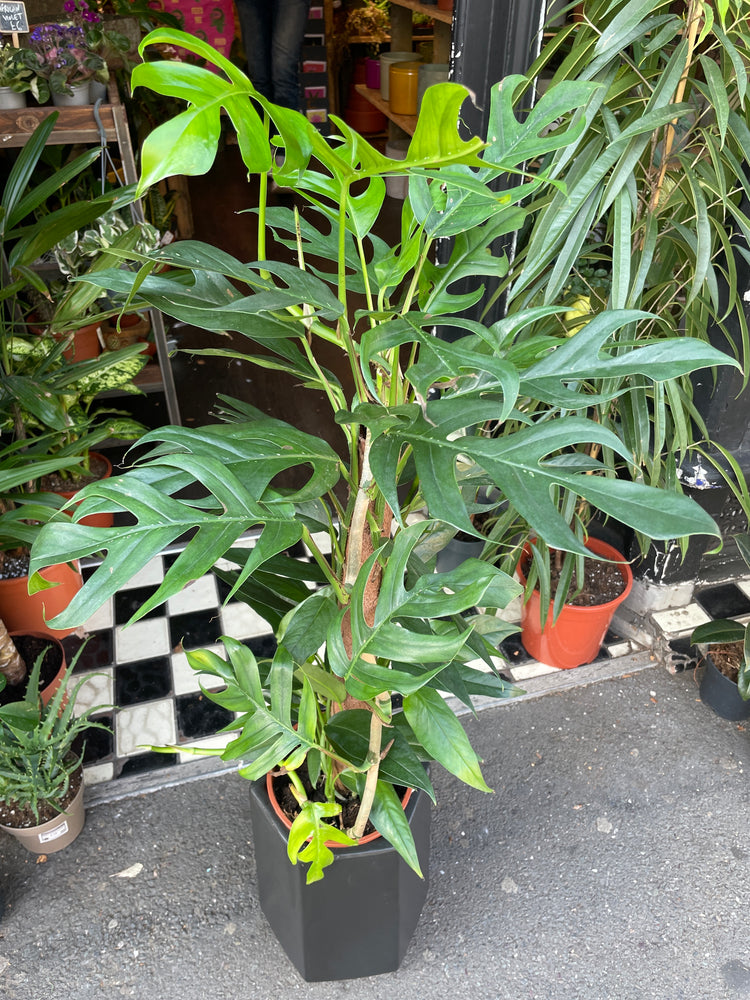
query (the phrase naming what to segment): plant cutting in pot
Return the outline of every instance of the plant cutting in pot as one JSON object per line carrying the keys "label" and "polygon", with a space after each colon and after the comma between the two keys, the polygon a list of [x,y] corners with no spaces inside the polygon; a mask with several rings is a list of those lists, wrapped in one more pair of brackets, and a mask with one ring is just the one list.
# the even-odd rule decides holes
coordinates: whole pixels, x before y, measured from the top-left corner
{"label": "plant cutting in pot", "polygon": [[50,700],[62,682],[66,666],[65,654],[61,642],[49,634],[8,632],[4,622],[0,619],[0,705],[14,700],[13,695],[26,680],[37,658],[41,659],[40,680],[40,696],[45,703]]}
{"label": "plant cutting in pot", "polygon": [[[420,542],[441,523],[477,535],[455,473],[461,455],[480,467],[484,486],[496,489],[547,544],[577,551],[581,545],[548,497],[558,486],[627,516],[641,531],[716,534],[712,520],[680,491],[619,480],[566,464],[565,455],[585,441],[627,456],[622,438],[588,416],[587,379],[614,376],[644,379],[657,360],[659,378],[676,378],[697,368],[735,362],[696,338],[663,335],[620,340],[618,332],[652,320],[643,310],[617,309],[595,318],[573,338],[531,335],[540,319],[557,311],[534,306],[488,326],[460,315],[483,293],[456,294],[454,281],[503,275],[509,262],[487,250],[497,238],[520,230],[527,218],[526,199],[550,197],[557,187],[546,169],[531,175],[522,166],[562,147],[574,153],[587,128],[586,111],[603,88],[596,82],[563,83],[519,118],[517,77],[494,87],[488,141],[461,138],[457,127],[466,89],[448,82],[428,89],[406,159],[389,160],[339,120],[340,134],[326,141],[301,114],[268,103],[236,67],[198,39],[161,28],[144,39],[142,51],[160,43],[183,47],[218,67],[218,74],[178,62],[145,62],[134,69],[133,84],[186,99],[188,109],[151,134],[143,149],[143,188],[171,173],[208,171],[221,135],[220,106],[234,124],[246,167],[259,178],[258,262],[247,264],[212,246],[186,240],[141,259],[143,271],[111,270],[84,279],[210,331],[235,331],[249,340],[248,352],[206,347],[208,351],[291,373],[298,384],[323,393],[341,429],[339,449],[240,400],[221,399],[221,422],[201,428],[162,427],[140,439],[155,448],[128,473],[85,488],[71,524],[47,524],[33,550],[32,570],[92,552],[106,552],[101,565],[54,625],[80,624],[150,558],[177,538],[191,537],[138,618],[225,558],[236,570],[216,569],[275,631],[279,646],[270,662],[260,662],[238,640],[224,636],[226,660],[211,651],[192,651],[188,662],[227,686],[210,697],[240,714],[223,759],[242,761],[241,775],[258,782],[270,771],[285,777],[299,808],[288,835],[279,824],[266,839],[282,838],[291,861],[306,866],[308,900],[369,845],[331,849],[328,843],[362,839],[368,820],[412,868],[426,872],[399,792],[403,785],[433,795],[423,762],[433,760],[473,787],[488,790],[476,755],[444,692],[469,705],[474,694],[507,695],[513,691],[495,672],[496,642],[516,629],[495,616],[476,614],[476,607],[503,608],[521,590],[511,576],[485,560],[470,560],[448,573],[435,573],[420,555]],[[316,933],[293,913],[279,913],[271,886],[260,903],[305,978],[334,978],[376,971],[346,957],[367,952],[371,928],[311,949],[295,936]],[[409,175],[400,242],[390,247],[373,230],[385,200],[384,175]],[[306,204],[304,213],[267,207],[268,171],[291,190]],[[80,520],[102,503],[132,515],[117,531],[92,529]],[[377,877],[359,885],[353,875],[343,913],[368,911],[376,895]],[[267,259],[268,231],[291,250],[293,263]],[[453,236],[453,251],[443,267],[430,261],[434,241]],[[340,381],[323,359],[336,350],[350,376]],[[459,340],[448,344],[433,336],[438,321],[459,330]],[[491,438],[459,433],[490,420],[500,432]],[[358,797],[357,819],[341,821],[341,799]],[[381,970],[396,967],[405,947],[401,941],[382,959]],[[311,562],[299,564],[286,551],[302,540]],[[377,908],[377,923],[393,932],[400,918]],[[251,529],[259,534],[252,550],[234,544]],[[412,904],[403,923],[413,929],[421,906]],[[261,812],[269,805],[257,783],[252,798]],[[274,164],[274,144],[284,147],[284,165]],[[308,966],[310,951],[326,963]]]}
{"label": "plant cutting in pot", "polygon": [[69,695],[66,686],[72,675],[74,662],[68,667],[62,683],[51,700],[45,704],[40,697],[41,655],[35,663],[29,677],[24,699],[0,706],[0,828],[18,839],[29,851],[39,854],[53,853],[67,847],[78,835],[84,825],[82,752],[78,745],[89,728],[108,728],[90,719],[91,709],[76,717],[74,713],[76,697],[86,678],[79,681]]}

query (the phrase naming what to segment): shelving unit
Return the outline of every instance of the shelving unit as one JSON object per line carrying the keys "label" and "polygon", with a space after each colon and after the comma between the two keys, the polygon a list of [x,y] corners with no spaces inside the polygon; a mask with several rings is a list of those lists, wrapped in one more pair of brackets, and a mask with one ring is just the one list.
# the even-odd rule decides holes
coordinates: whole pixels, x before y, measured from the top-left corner
{"label": "shelving unit", "polygon": [[[433,42],[433,62],[448,63],[450,59],[451,37],[453,18],[453,11],[445,11],[434,6],[421,3],[417,0],[391,0],[391,33],[390,37],[391,49],[395,51],[410,51],[413,43],[412,12],[418,12],[432,18],[434,23]],[[416,127],[417,117],[396,114],[391,111],[389,102],[382,99],[379,91],[368,88],[363,84],[356,84],[356,90],[376,107],[400,130],[412,136]]]}
{"label": "shelving unit", "polygon": [[[33,131],[51,114],[56,111],[60,115],[47,143],[57,145],[77,144],[82,145],[97,145],[104,142],[118,147],[125,183],[130,184],[137,182],[137,173],[125,109],[119,99],[116,84],[111,79],[108,91],[108,103],[102,103],[95,111],[93,106],[59,108],[45,107],[31,107],[15,110],[0,110],[0,147],[5,148],[19,148],[25,145]],[[150,313],[157,353],[157,364],[147,365],[135,381],[143,392],[164,391],[169,423],[180,424],[181,420],[163,318],[159,311],[151,309]],[[133,206],[135,217],[143,222],[143,208],[137,201]]]}
{"label": "shelving unit", "polygon": [[381,95],[379,90],[374,90],[369,88],[363,84],[355,84],[356,90],[361,94],[384,114],[393,123],[399,128],[408,134],[413,136],[416,126],[417,120],[417,116],[410,116],[397,114],[391,111],[390,106],[390,102],[384,100]]}

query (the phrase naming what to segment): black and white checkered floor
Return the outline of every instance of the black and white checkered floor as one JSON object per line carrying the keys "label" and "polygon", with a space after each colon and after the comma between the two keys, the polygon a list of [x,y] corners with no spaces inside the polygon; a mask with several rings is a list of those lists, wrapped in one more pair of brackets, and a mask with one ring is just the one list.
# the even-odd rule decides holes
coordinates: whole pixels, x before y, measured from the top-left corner
{"label": "black and white checkered floor", "polygon": [[[224,604],[228,589],[211,574],[200,578],[163,606],[129,627],[123,627],[134,611],[155,591],[175,554],[157,556],[84,626],[89,639],[77,664],[74,681],[87,678],[79,693],[76,709],[95,708],[96,718],[109,723],[111,734],[93,729],[87,739],[84,775],[89,786],[158,770],[176,768],[196,758],[182,749],[166,754],[150,751],[150,745],[173,745],[178,748],[224,746],[233,737],[218,732],[232,721],[232,714],[207,699],[201,690],[201,678],[190,669],[183,649],[207,647],[221,652],[220,635],[230,635],[245,642],[259,658],[272,657],[276,643],[265,622],[244,604],[233,600]],[[675,651],[686,654],[689,650],[688,637],[693,627],[710,618],[750,616],[750,580],[711,586],[696,591],[694,603],[682,608],[654,613],[652,617]],[[517,684],[559,670],[533,660],[514,636],[500,647],[505,661],[497,664]],[[620,658],[638,651],[639,644],[610,630],[601,651],[601,658]],[[74,635],[64,640],[69,658],[83,640]],[[206,688],[214,678],[202,677]],[[692,665],[687,655],[682,664]]]}

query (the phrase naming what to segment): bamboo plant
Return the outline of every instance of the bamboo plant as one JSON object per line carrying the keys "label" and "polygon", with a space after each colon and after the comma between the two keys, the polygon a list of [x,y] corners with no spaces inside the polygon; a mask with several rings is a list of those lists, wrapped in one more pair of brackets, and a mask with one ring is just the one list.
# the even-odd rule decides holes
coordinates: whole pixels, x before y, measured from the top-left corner
{"label": "bamboo plant", "polygon": [[[574,181],[553,168],[558,156],[573,162],[598,125],[607,85],[597,80],[561,80],[530,109],[521,97],[529,81],[514,76],[494,86],[488,137],[461,138],[458,127],[466,89],[450,82],[428,89],[406,160],[389,160],[337,118],[338,134],[326,140],[301,115],[267,102],[237,68],[197,38],[160,28],[145,38],[142,53],[162,44],[178,45],[219,68],[216,73],[178,62],[145,62],[134,69],[133,84],[185,101],[186,109],[154,132],[143,146],[141,189],[175,173],[204,174],[216,157],[223,109],[236,130],[244,164],[258,179],[258,261],[247,264],[218,248],[186,240],[141,260],[141,272],[105,271],[94,280],[207,331],[233,331],[247,339],[247,350],[204,349],[292,374],[301,388],[322,391],[342,432],[340,450],[239,400],[220,399],[222,422],[201,428],[161,427],[140,439],[153,450],[124,475],[86,488],[72,524],[45,527],[32,555],[32,568],[101,551],[103,562],[54,625],[81,624],[145,562],[178,538],[190,537],[156,593],[133,616],[138,619],[223,559],[237,568],[218,570],[275,631],[278,645],[271,662],[258,663],[248,648],[227,635],[224,659],[209,651],[189,651],[189,663],[226,687],[208,697],[240,714],[223,759],[242,761],[241,775],[255,780],[274,768],[288,772],[301,807],[290,837],[290,858],[309,861],[308,881],[319,877],[331,859],[329,819],[336,825],[338,788],[357,790],[361,803],[356,823],[336,837],[359,839],[368,817],[415,868],[415,848],[393,786],[409,784],[435,793],[422,761],[435,760],[466,783],[487,792],[479,761],[444,692],[470,706],[473,695],[513,693],[496,672],[497,642],[515,628],[477,608],[503,608],[521,589],[510,575],[488,561],[470,560],[449,573],[434,573],[421,544],[441,526],[476,534],[456,473],[460,462],[474,463],[483,484],[498,491],[520,522],[549,545],[577,553],[583,544],[555,500],[563,490],[655,538],[717,533],[713,521],[671,481],[648,485],[643,475],[622,480],[613,474],[613,460],[637,466],[626,431],[598,420],[595,407],[648,384],[652,392],[701,368],[737,363],[696,336],[680,335],[648,311],[620,301],[584,322],[572,338],[548,326],[567,306],[530,301],[488,325],[461,315],[482,296],[481,283],[511,274],[509,258],[492,250],[500,236],[512,241],[534,218],[529,206],[577,196]],[[388,174],[410,177],[398,244],[388,245],[376,233]],[[129,524],[111,531],[81,525],[83,515],[104,510],[129,513]],[[266,205],[269,173],[296,194],[303,210]],[[672,106],[631,125],[635,136],[664,128],[676,113]],[[309,801],[298,778],[301,767],[325,789],[325,803]],[[293,262],[268,259],[266,233],[287,246]],[[334,349],[350,376],[339,381],[321,359]],[[432,261],[435,242],[452,238],[451,258],[441,267]],[[604,156],[624,156],[620,135],[603,132]],[[312,560],[297,563],[286,550],[302,540]],[[451,344],[433,335],[440,324],[459,332]],[[456,282],[474,277],[477,292],[459,293]],[[251,550],[234,544],[251,530],[258,536]],[[495,430],[490,437],[470,433],[488,421]],[[292,469],[299,473],[291,486],[277,480]],[[277,145],[284,149],[283,166],[272,156]],[[594,445],[601,457],[578,450]]]}

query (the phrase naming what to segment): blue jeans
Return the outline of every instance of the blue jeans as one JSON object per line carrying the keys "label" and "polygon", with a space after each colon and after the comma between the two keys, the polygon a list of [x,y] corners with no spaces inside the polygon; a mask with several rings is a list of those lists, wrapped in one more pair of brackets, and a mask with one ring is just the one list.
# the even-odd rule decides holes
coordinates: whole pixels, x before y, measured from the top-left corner
{"label": "blue jeans", "polygon": [[300,110],[299,64],[310,4],[310,0],[235,0],[245,50],[248,61],[248,75],[258,91],[276,104],[296,110]]}

